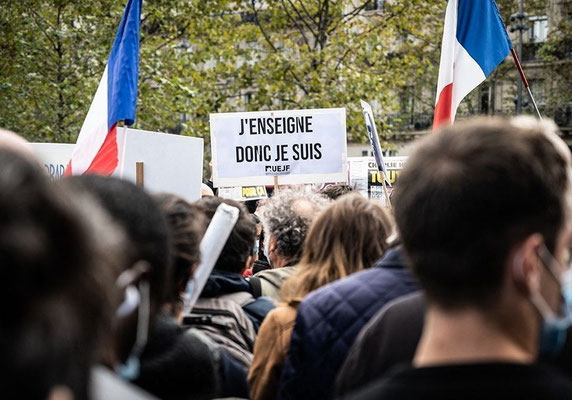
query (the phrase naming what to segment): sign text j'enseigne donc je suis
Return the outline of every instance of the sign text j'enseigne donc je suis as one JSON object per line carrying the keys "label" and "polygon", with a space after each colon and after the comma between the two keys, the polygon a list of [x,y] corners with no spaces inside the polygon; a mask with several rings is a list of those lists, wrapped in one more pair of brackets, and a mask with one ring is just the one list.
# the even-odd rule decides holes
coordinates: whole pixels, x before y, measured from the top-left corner
{"label": "sign text j'enseigne donc je suis", "polygon": [[[295,161],[300,160],[314,159],[318,160],[322,158],[321,147],[323,146],[319,143],[294,143],[291,147],[291,153],[289,153],[289,144],[276,144],[274,152],[271,145],[258,145],[236,146],[236,163],[248,162],[271,161],[277,162],[289,161],[290,157]],[[241,124],[239,136],[246,135],[271,135],[294,134],[313,134],[312,121],[312,116],[300,116],[298,117],[283,117],[249,118],[241,119]],[[272,166],[270,165],[265,167],[265,172],[276,173],[288,172],[289,165],[279,166]]]}
{"label": "sign text j'enseigne donc je suis", "polygon": [[[346,148],[345,123],[345,109],[322,109],[311,110],[216,114],[211,115],[211,129],[213,160],[213,175],[215,184],[227,184],[238,185],[237,179],[241,180],[243,185],[270,184],[273,176],[280,176],[281,183],[307,183],[312,178],[315,182],[326,181],[326,175],[336,174],[338,179],[345,168]],[[328,176],[329,181],[336,177]],[[313,175],[304,177],[300,175]]]}

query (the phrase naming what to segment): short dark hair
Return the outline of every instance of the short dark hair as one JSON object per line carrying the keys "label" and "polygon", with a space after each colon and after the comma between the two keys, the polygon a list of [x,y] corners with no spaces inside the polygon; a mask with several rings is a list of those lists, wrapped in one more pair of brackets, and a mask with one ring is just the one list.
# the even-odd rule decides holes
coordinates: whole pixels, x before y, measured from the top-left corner
{"label": "short dark hair", "polygon": [[541,129],[521,129],[502,119],[477,119],[445,128],[423,139],[409,159],[400,177],[395,194],[394,210],[396,220],[410,264],[430,299],[444,307],[454,307],[470,304],[488,308],[496,300],[504,278],[506,258],[514,246],[532,233],[540,232],[551,250],[555,244],[555,238],[564,220],[564,194],[567,189],[567,163]]}
{"label": "short dark hair", "polygon": [[92,195],[111,216],[114,221],[125,230],[129,244],[128,266],[140,260],[147,261],[151,266],[149,282],[151,299],[154,304],[163,304],[170,290],[171,265],[170,238],[167,223],[163,214],[151,196],[130,182],[116,178],[93,175],[84,175],[65,178],[65,184],[71,185]]}
{"label": "short dark hair", "polygon": [[193,272],[192,268],[196,267],[200,261],[200,242],[207,226],[207,221],[205,216],[196,204],[190,204],[182,198],[172,194],[161,194],[154,197],[160,208],[166,217],[171,233],[172,240],[173,270],[173,283],[171,292],[168,294],[167,301],[172,302],[177,302],[181,300],[181,295]]}
{"label": "short dark hair", "polygon": [[335,200],[340,197],[351,192],[355,192],[355,188],[353,186],[343,183],[337,184],[329,185],[324,188],[320,191],[321,194],[332,200]]}
{"label": "short dark hair", "polygon": [[235,201],[218,197],[204,197],[196,203],[203,211],[209,221],[212,219],[216,210],[221,203],[224,203],[239,209],[239,217],[213,269],[231,272],[240,273],[245,267],[246,262],[253,249],[256,236],[256,223],[245,207],[245,206]]}
{"label": "short dark hair", "polygon": [[4,283],[0,295],[0,369],[2,373],[2,391],[8,393],[17,393],[20,398],[46,398],[54,387],[60,385],[68,387],[76,399],[87,399],[90,368],[95,362],[104,331],[108,329],[111,320],[114,273],[98,262],[96,249],[92,244],[94,239],[73,202],[54,187],[39,165],[24,156],[0,148],[0,257],[0,282]]}

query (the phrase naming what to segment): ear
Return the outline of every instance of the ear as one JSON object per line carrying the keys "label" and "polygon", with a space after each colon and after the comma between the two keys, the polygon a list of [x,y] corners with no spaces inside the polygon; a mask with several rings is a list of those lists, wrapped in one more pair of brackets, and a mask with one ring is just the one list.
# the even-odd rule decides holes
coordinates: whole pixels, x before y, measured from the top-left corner
{"label": "ear", "polygon": [[271,235],[269,241],[269,246],[268,251],[269,255],[275,251],[276,247],[276,239],[274,235]]}
{"label": "ear", "polygon": [[540,290],[542,271],[543,266],[537,254],[538,250],[543,243],[543,238],[540,234],[536,233],[529,236],[514,247],[510,257],[510,265],[513,281],[518,290],[523,294],[527,296],[532,293],[536,293]]}
{"label": "ear", "polygon": [[242,271],[244,271],[249,268],[252,262],[252,257],[253,259],[252,255],[249,255],[247,259],[246,260],[245,265],[243,267]]}
{"label": "ear", "polygon": [[135,263],[128,269],[122,272],[117,279],[116,286],[120,289],[124,289],[131,285],[137,286],[141,280],[147,279],[150,272],[150,266],[148,262],[140,260]]}

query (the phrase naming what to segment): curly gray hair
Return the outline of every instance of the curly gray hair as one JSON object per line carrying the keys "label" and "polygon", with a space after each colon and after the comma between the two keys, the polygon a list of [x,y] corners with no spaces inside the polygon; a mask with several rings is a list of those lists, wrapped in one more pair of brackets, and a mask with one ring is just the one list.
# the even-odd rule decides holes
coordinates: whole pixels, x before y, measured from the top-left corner
{"label": "curly gray hair", "polygon": [[275,237],[276,243],[276,253],[292,262],[297,262],[300,257],[303,244],[309,227],[315,218],[330,202],[327,198],[317,193],[307,192],[302,188],[290,188],[286,189],[282,189],[261,206],[260,215],[265,234],[265,247],[267,248],[271,235]]}

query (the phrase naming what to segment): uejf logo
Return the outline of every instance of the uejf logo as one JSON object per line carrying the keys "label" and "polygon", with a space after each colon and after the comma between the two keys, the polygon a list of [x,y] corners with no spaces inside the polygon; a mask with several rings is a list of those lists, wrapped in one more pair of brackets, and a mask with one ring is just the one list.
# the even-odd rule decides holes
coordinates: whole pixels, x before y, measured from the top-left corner
{"label": "uejf logo", "polygon": [[290,172],[290,165],[266,165],[264,170],[266,175],[282,175],[289,174]]}

